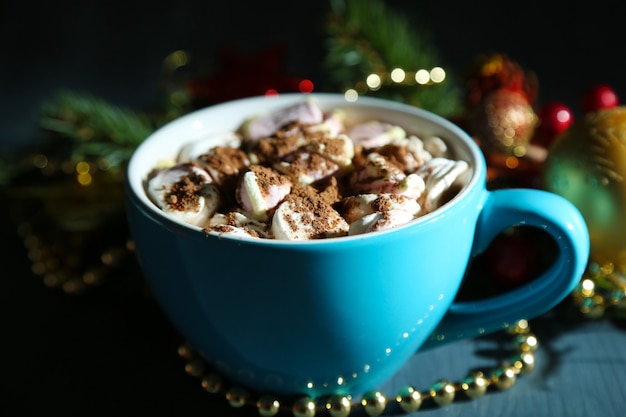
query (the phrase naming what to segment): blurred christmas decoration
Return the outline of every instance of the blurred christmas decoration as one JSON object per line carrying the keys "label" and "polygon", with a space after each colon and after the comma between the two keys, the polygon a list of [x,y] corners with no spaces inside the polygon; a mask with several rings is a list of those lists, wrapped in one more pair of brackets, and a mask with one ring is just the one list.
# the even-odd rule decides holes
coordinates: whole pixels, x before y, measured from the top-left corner
{"label": "blurred christmas decoration", "polygon": [[311,93],[314,88],[313,81],[304,78],[284,73],[284,59],[286,52],[284,46],[280,44],[276,44],[248,57],[231,47],[222,47],[218,53],[217,68],[188,81],[188,87],[195,106],[200,107],[221,102],[259,95],[268,95],[293,92]]}
{"label": "blurred christmas decoration", "polygon": [[[504,54],[493,53],[479,56],[466,74],[466,128],[476,139],[484,153],[489,167],[489,188],[516,187],[543,188],[561,195],[573,203],[582,213],[590,229],[591,251],[588,269],[571,298],[579,312],[588,317],[626,317],[626,222],[622,219],[626,206],[626,145],[626,108],[618,106],[618,96],[607,84],[595,84],[589,88],[581,99],[584,116],[576,122],[570,107],[558,101],[549,101],[540,106],[535,103],[538,92],[538,82],[534,73],[527,71]],[[549,256],[550,248],[545,234],[534,234],[530,241],[523,238],[529,231],[509,230],[497,237],[484,256],[484,272],[496,285],[509,284],[515,286],[528,280],[538,255]]]}
{"label": "blurred christmas decoration", "polygon": [[470,111],[476,107],[487,95],[499,90],[505,90],[515,92],[521,95],[530,105],[534,105],[538,95],[538,78],[534,72],[524,69],[519,63],[502,53],[487,53],[478,55],[465,71],[464,83],[464,99],[466,108]]}
{"label": "blurred christmas decoration", "polygon": [[394,10],[389,8],[381,1],[336,0],[331,2],[332,11],[326,20],[327,54],[323,65],[329,79],[330,89],[344,93],[349,100],[355,100],[360,94],[380,97],[411,104],[450,118],[457,117],[462,110],[462,90],[453,72],[446,68],[423,25],[416,23],[414,15],[412,21]]}
{"label": "blurred christmas decoration", "polygon": [[613,263],[619,271],[626,271],[626,218],[624,214],[626,206],[626,108],[622,106],[586,114],[569,128],[551,149],[545,162],[543,172],[543,182],[546,189],[566,197],[581,211],[590,229],[591,247],[591,258],[599,264]]}
{"label": "blurred christmas decoration", "polygon": [[469,133],[473,135],[483,150],[488,163],[488,180],[501,183],[509,186],[513,183],[518,186],[533,186],[537,170],[545,155],[545,148],[536,146],[532,141],[540,123],[539,117],[535,111],[535,101],[538,95],[538,81],[534,72],[526,70],[518,63],[503,53],[486,53],[477,56],[464,73],[464,117],[460,123]]}
{"label": "blurred christmas decoration", "polygon": [[[591,249],[589,272],[577,294],[586,311],[597,313],[598,309],[609,305],[622,308],[622,314],[626,317],[626,303],[622,301],[626,293],[626,222],[624,214],[626,207],[626,107],[617,105],[616,95],[612,92],[610,102],[603,101],[599,95],[605,95],[608,87],[604,86],[599,90],[593,86],[583,99],[588,112],[563,133],[551,148],[543,167],[542,180],[543,187],[568,199],[580,210],[589,228]],[[601,291],[609,291],[609,295],[602,296]]]}
{"label": "blurred christmas decoration", "polygon": [[41,277],[46,286],[62,288],[68,294],[77,294],[102,282],[119,268],[130,265],[132,248],[126,226],[124,198],[124,173],[127,161],[138,144],[157,127],[164,122],[159,115],[154,117],[115,106],[87,94],[61,92],[52,100],[43,103],[40,122],[43,139],[35,151],[29,152],[4,165],[5,193],[12,205],[12,213],[32,265],[33,274]]}
{"label": "blurred christmas decoration", "polygon": [[616,93],[611,87],[605,84],[596,84],[589,88],[584,95],[582,99],[582,107],[584,112],[587,113],[593,112],[604,109],[609,109],[615,107],[619,104],[619,99]]}
{"label": "blurred christmas decoration", "polygon": [[495,152],[518,157],[526,156],[528,145],[534,132],[537,118],[533,108],[524,95],[518,92],[501,88],[487,94],[473,109],[470,121],[473,133],[480,139],[480,144],[486,152],[493,153]]}
{"label": "blurred christmas decoration", "polygon": [[547,101],[537,112],[537,124],[532,139],[532,143],[537,145],[545,149],[549,149],[560,134],[567,130],[573,121],[573,114],[570,108],[563,103],[556,101]]}

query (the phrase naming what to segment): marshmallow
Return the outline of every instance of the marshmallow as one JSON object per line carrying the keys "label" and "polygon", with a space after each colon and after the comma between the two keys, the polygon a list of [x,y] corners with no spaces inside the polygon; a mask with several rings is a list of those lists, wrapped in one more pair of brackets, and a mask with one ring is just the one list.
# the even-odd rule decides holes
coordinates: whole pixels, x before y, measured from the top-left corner
{"label": "marshmallow", "polygon": [[311,153],[303,151],[296,151],[285,160],[277,163],[273,165],[274,169],[283,174],[287,175],[292,178],[297,182],[304,185],[308,185],[337,173],[340,169],[338,165],[331,160],[315,153]]}
{"label": "marshmallow", "polygon": [[461,176],[469,171],[469,164],[462,160],[455,161],[444,158],[434,158],[428,162],[416,173],[424,178],[425,184],[424,200],[423,205],[426,210],[430,212],[438,207],[441,203],[441,199],[445,192],[449,190]]}
{"label": "marshmallow", "polygon": [[424,148],[434,157],[448,157],[448,151],[447,144],[440,138],[436,136],[432,136],[424,139]]}
{"label": "marshmallow", "polygon": [[329,136],[334,137],[345,131],[345,120],[346,116],[345,111],[339,109],[335,109],[329,113],[324,115],[324,120],[319,124],[302,127],[306,133],[312,133],[321,132]]}
{"label": "marshmallow", "polygon": [[347,197],[342,200],[343,213],[343,217],[351,224],[364,217],[377,212],[398,211],[404,211],[408,213],[413,217],[417,217],[421,211],[421,207],[415,199],[403,195],[391,194],[361,194]]}
{"label": "marshmallow", "polygon": [[420,198],[426,188],[425,183],[423,179],[420,175],[414,173],[408,175],[397,183],[396,186],[392,189],[392,193],[397,195],[401,195],[415,199]]}
{"label": "marshmallow", "polygon": [[217,213],[212,216],[204,230],[208,232],[212,231],[224,235],[268,238],[269,236],[267,229],[267,225],[264,223],[250,218],[239,212],[231,212],[226,214]]}
{"label": "marshmallow", "polygon": [[240,135],[233,132],[225,132],[223,133],[216,133],[187,143],[182,146],[178,154],[177,161],[179,163],[195,162],[200,155],[210,152],[213,148],[219,147],[240,148],[242,141]]}
{"label": "marshmallow", "polygon": [[272,219],[271,231],[275,239],[284,240],[308,240],[333,237],[345,236],[348,234],[349,226],[345,219],[335,210],[329,205],[320,200],[316,201],[310,199],[302,196],[291,196],[280,204],[276,210]]}
{"label": "marshmallow", "polygon": [[307,100],[287,107],[276,110],[267,114],[250,119],[245,122],[241,130],[245,140],[255,141],[270,136],[290,123],[295,122],[305,125],[315,125],[323,122],[324,116],[320,108],[311,100]]}
{"label": "marshmallow", "polygon": [[355,145],[359,145],[366,149],[370,149],[386,145],[395,140],[406,137],[406,131],[401,127],[388,123],[372,120],[352,126],[348,131],[347,134],[354,143]]}
{"label": "marshmallow", "polygon": [[211,178],[204,170],[192,164],[183,164],[158,171],[148,182],[147,188],[149,196],[154,203],[165,212],[186,223],[202,227],[216,211],[220,203],[221,198],[218,189],[211,182]]}
{"label": "marshmallow", "polygon": [[326,135],[320,136],[311,136],[309,143],[305,146],[309,150],[315,152],[328,158],[343,168],[350,166],[352,164],[352,160],[355,154],[354,145],[351,139],[346,134],[339,134],[338,136],[332,137]]}
{"label": "marshmallow", "polygon": [[215,183],[219,185],[227,183],[232,183],[237,179],[239,172],[248,167],[250,164],[247,154],[240,149],[220,146],[216,146],[208,152],[197,157],[197,163],[208,172]]}
{"label": "marshmallow", "polygon": [[288,155],[296,151],[300,148],[308,144],[309,141],[300,128],[295,130],[283,131],[275,132],[275,135],[258,140],[249,153],[249,157],[254,163],[261,164],[283,159]]}
{"label": "marshmallow", "polygon": [[380,195],[372,193],[373,194],[360,194],[344,198],[341,202],[343,210],[343,216],[346,220],[350,224],[359,219],[376,211],[372,205],[379,196]]}
{"label": "marshmallow", "polygon": [[366,161],[365,166],[352,174],[350,181],[351,186],[356,193],[385,193],[394,192],[400,182],[406,178],[406,174],[396,165],[392,163],[380,154],[373,152],[368,155]]}
{"label": "marshmallow", "polygon": [[408,173],[413,172],[423,165],[427,161],[433,158],[432,157],[431,153],[426,150],[424,146],[424,142],[416,136],[412,135],[404,138],[399,138],[392,140],[390,144],[377,151],[389,158],[393,158],[398,163],[402,165],[405,172]]}
{"label": "marshmallow", "polygon": [[251,167],[249,171],[244,174],[237,190],[237,200],[241,205],[242,210],[256,219],[266,220],[268,211],[272,209],[285,198],[291,190],[291,181],[270,168],[255,165]]}
{"label": "marshmallow", "polygon": [[411,213],[403,210],[391,210],[387,211],[371,213],[361,218],[350,224],[349,233],[350,236],[367,233],[385,230],[397,227],[405,224],[411,221],[415,218]]}

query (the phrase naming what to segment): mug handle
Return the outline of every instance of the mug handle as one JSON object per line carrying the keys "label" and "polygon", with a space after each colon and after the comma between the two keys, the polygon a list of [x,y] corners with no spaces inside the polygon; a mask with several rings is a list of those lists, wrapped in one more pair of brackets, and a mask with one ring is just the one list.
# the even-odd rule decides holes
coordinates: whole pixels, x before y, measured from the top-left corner
{"label": "mug handle", "polygon": [[538,189],[518,189],[487,190],[487,195],[477,222],[471,258],[485,251],[495,237],[507,228],[515,226],[534,226],[547,232],[554,240],[559,250],[557,257],[549,269],[531,282],[506,293],[475,301],[454,302],[442,321],[422,347],[423,349],[443,343],[477,336],[506,328],[520,319],[530,319],[546,312],[555,306],[567,296],[579,282],[586,269],[590,247],[588,230],[582,215],[572,203],[559,195]]}

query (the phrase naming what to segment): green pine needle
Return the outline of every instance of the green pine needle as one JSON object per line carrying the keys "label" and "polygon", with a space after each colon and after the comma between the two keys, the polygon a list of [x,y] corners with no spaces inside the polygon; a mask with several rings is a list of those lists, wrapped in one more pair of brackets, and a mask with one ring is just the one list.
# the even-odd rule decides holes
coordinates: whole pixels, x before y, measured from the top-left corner
{"label": "green pine needle", "polygon": [[96,158],[105,158],[110,167],[117,167],[127,162],[136,147],[158,127],[164,122],[146,114],[132,111],[109,103],[102,99],[86,94],[65,91],[58,94],[54,100],[46,102],[42,105],[42,115],[40,121],[40,126],[43,130],[54,134],[58,140],[65,140],[71,151],[70,158],[75,161],[85,159]]}
{"label": "green pine needle", "polygon": [[[443,66],[430,35],[420,22],[413,22],[388,7],[383,1],[375,0],[364,1],[354,0],[332,0],[333,11],[327,21],[326,30],[328,38],[327,49],[324,65],[334,85],[343,89],[350,88],[363,81],[368,74],[387,72],[397,67],[407,70],[430,69],[436,66]],[[439,84],[422,86],[416,85],[405,85],[385,86],[379,90],[370,94],[419,106],[445,116],[454,115],[461,110],[461,91],[455,83],[454,74],[448,74],[446,81]]]}
{"label": "green pine needle", "polygon": [[72,92],[62,92],[57,97],[55,101],[43,103],[41,124],[42,128],[67,136],[77,141],[90,140],[103,140],[124,146],[136,146],[144,140],[155,128],[154,123],[147,115],[130,111],[126,109],[113,105],[99,98],[94,97],[88,94],[80,94]]}

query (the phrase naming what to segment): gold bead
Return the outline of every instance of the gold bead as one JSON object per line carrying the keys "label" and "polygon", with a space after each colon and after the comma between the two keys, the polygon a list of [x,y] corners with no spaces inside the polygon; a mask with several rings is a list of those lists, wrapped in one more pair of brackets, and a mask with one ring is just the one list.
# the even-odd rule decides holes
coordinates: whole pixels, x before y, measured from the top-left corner
{"label": "gold bead", "polygon": [[538,346],[538,341],[534,334],[530,333],[529,334],[519,335],[515,337],[515,343],[519,351],[524,352],[533,352],[537,350]]}
{"label": "gold bead", "polygon": [[421,393],[417,390],[410,386],[405,387],[401,388],[396,397],[396,401],[404,412],[409,413],[416,411],[421,407],[422,401],[422,397]]}
{"label": "gold bead", "polygon": [[579,286],[579,290],[581,295],[586,298],[595,295],[595,282],[591,279],[584,279],[580,282]]}
{"label": "gold bead", "polygon": [[533,371],[535,366],[535,360],[533,352],[523,352],[518,355],[514,356],[512,360],[512,365],[518,374],[525,375]]}
{"label": "gold bead", "polygon": [[525,334],[529,332],[530,328],[529,322],[527,320],[523,319],[518,321],[511,326],[507,328],[507,332],[511,334]]}
{"label": "gold bead", "polygon": [[295,417],[314,417],[316,412],[316,405],[314,401],[309,397],[302,397],[295,401],[292,407],[292,411]]}
{"label": "gold bead", "polygon": [[186,343],[180,345],[177,351],[178,355],[182,358],[186,359],[190,359],[194,357],[194,353],[193,349],[190,344]]}
{"label": "gold bead", "polygon": [[270,417],[275,416],[278,412],[280,408],[280,404],[278,400],[272,396],[264,395],[266,396],[261,396],[258,400],[256,404],[258,409],[259,414],[264,417]]}
{"label": "gold bead", "polygon": [[378,391],[369,391],[363,395],[361,400],[361,404],[369,416],[377,416],[381,414],[384,410],[387,402],[386,398],[383,394]]}
{"label": "gold bead", "polygon": [[82,277],[82,281],[87,285],[97,285],[103,282],[106,275],[106,268],[102,267],[95,268],[90,268],[89,270],[85,271]]}
{"label": "gold bead", "polygon": [[604,315],[605,311],[605,306],[606,304],[604,298],[601,294],[596,294],[591,297],[587,297],[583,298],[580,306],[580,310],[586,317],[591,318],[600,318]]}
{"label": "gold bead", "polygon": [[332,395],[328,400],[326,404],[326,408],[329,413],[332,417],[346,417],[350,415],[351,409],[351,404],[350,400],[348,396],[336,395]]}
{"label": "gold bead", "polygon": [[226,393],[226,398],[229,403],[232,407],[239,408],[245,405],[248,397],[248,393],[243,388],[237,387],[231,387]]}
{"label": "gold bead", "polygon": [[219,393],[222,388],[223,383],[222,379],[218,374],[214,373],[209,373],[202,378],[201,384],[204,389],[208,392],[214,394]]}
{"label": "gold bead", "polygon": [[199,358],[192,358],[192,359],[188,361],[185,365],[185,370],[188,374],[192,376],[197,377],[201,376],[204,371],[204,365],[201,359]]}
{"label": "gold bead", "polygon": [[489,381],[482,372],[478,371],[473,373],[469,375],[462,381],[461,388],[468,398],[475,399],[481,397],[485,394],[489,385]]}
{"label": "gold bead", "polygon": [[[32,272],[36,275],[44,275],[46,271],[46,266],[44,262],[40,261],[36,262],[34,262],[31,267]],[[59,284],[54,284],[56,285],[48,285],[51,286],[55,286]]]}
{"label": "gold bead", "polygon": [[495,369],[492,373],[492,381],[496,386],[499,390],[505,390],[511,388],[515,384],[517,377],[514,369],[510,366],[503,365]]}
{"label": "gold bead", "polygon": [[439,406],[444,406],[452,403],[455,397],[455,393],[456,389],[452,383],[446,380],[440,380],[435,383],[430,389],[430,395],[434,402]]}
{"label": "gold bead", "polygon": [[68,294],[79,294],[85,291],[85,285],[81,280],[73,279],[71,280],[65,281],[62,285],[63,291],[64,291]]}

